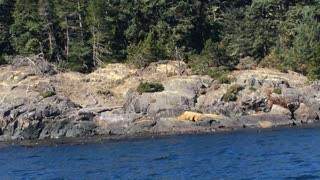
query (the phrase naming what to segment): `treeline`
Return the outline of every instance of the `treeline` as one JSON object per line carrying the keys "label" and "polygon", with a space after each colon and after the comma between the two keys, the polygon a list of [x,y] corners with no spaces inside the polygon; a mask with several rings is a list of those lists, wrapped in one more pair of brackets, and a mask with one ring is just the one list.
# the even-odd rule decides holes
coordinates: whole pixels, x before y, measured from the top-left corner
{"label": "treeline", "polygon": [[0,0],[0,55],[27,55],[43,53],[45,58],[62,66],[77,71],[88,72],[103,63],[114,62],[130,62],[141,67],[145,66],[151,62],[162,60],[183,60],[189,63],[198,73],[205,73],[215,68],[226,69],[232,69],[244,58],[254,59],[255,63],[265,67],[273,67],[284,71],[290,69],[307,75],[312,79],[320,79],[320,0],[174,0],[14,0]]}

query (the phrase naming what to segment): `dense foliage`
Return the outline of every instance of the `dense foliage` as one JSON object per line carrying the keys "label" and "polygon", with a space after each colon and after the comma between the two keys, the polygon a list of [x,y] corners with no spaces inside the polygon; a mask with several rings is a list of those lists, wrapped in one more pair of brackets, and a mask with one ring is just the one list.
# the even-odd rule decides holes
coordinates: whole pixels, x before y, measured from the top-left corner
{"label": "dense foliage", "polygon": [[163,85],[159,83],[149,82],[142,82],[142,84],[141,82],[137,88],[137,92],[140,94],[147,93],[157,92],[160,92],[164,91],[164,87]]}
{"label": "dense foliage", "polygon": [[106,62],[130,62],[140,67],[146,66],[151,62],[167,59],[176,60],[184,60],[192,65],[198,73],[207,73],[209,69],[222,66],[228,69],[234,68],[242,58],[251,57],[261,66],[276,68],[282,70],[290,69],[307,75],[312,79],[320,79],[320,0],[314,0],[189,0],[85,0],[0,0],[0,55],[27,55],[43,53],[48,60],[55,62],[61,66],[75,70],[86,72]]}

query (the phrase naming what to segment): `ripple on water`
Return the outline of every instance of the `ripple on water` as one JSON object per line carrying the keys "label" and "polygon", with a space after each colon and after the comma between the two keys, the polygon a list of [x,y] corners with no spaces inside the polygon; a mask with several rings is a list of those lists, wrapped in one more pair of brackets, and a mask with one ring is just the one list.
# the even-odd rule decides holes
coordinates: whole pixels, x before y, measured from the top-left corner
{"label": "ripple on water", "polygon": [[320,179],[320,176],[316,175],[309,174],[305,175],[300,175],[293,177],[288,177],[284,179],[291,180],[307,180],[316,179]]}
{"label": "ripple on water", "polygon": [[320,130],[315,128],[307,129],[286,129],[279,131],[241,132],[226,134],[172,136],[165,138],[159,138],[114,142],[77,146],[43,147],[28,148],[18,147],[0,147],[0,179],[98,179],[241,179],[245,180],[254,179],[320,179]]}
{"label": "ripple on water", "polygon": [[176,159],[176,156],[172,155],[164,155],[166,156],[162,156],[154,158],[152,161],[170,161]]}

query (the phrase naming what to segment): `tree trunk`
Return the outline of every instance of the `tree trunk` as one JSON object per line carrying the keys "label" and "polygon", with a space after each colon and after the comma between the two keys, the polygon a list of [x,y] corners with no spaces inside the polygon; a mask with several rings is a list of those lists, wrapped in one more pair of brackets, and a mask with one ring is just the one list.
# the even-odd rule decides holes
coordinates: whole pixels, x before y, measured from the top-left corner
{"label": "tree trunk", "polygon": [[93,60],[94,66],[97,66],[96,60],[97,58],[97,44],[96,40],[97,42],[96,36],[95,27],[92,27],[92,31],[93,45],[92,50],[93,48]]}
{"label": "tree trunk", "polygon": [[82,24],[82,19],[80,11],[81,13],[81,5],[79,0],[78,1],[78,11],[79,25],[80,29],[81,29],[83,25]]}
{"label": "tree trunk", "polygon": [[67,61],[68,63],[69,53],[70,40],[69,31],[68,20],[67,17],[65,18],[67,27],[66,28],[66,44],[65,46],[66,56]]}

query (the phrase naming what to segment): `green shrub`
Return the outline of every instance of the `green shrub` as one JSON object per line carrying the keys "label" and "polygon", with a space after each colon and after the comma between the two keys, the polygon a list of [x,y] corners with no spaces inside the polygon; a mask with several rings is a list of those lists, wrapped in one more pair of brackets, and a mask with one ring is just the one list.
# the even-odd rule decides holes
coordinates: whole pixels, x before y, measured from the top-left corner
{"label": "green shrub", "polygon": [[228,102],[233,101],[237,101],[237,97],[238,93],[244,89],[244,87],[243,86],[238,84],[233,84],[235,85],[230,86],[227,91],[223,96],[223,98],[222,96],[223,101]]}
{"label": "green shrub", "polygon": [[288,67],[285,66],[283,62],[285,61],[283,56],[282,55],[283,53],[278,49],[273,49],[270,54],[263,59],[259,64],[260,67],[265,68],[271,68],[276,69],[283,73],[288,73]]}
{"label": "green shrub", "polygon": [[219,83],[224,84],[230,84],[231,82],[230,78],[228,76],[224,75],[216,79]]}
{"label": "green shrub", "polygon": [[232,82],[236,82],[237,80],[238,79],[234,76],[228,76],[231,83]]}
{"label": "green shrub", "polygon": [[288,89],[289,87],[290,89],[290,83],[286,80],[285,79],[284,83]]}
{"label": "green shrub", "polygon": [[46,98],[56,95],[56,92],[55,91],[47,90],[49,91],[45,91],[39,94],[44,98]]}
{"label": "green shrub", "polygon": [[140,83],[137,89],[137,91],[139,94],[148,93],[159,92],[164,91],[164,88],[162,84],[158,83],[147,82],[145,83],[141,82],[143,83]]}
{"label": "green shrub", "polygon": [[254,87],[250,87],[249,90],[253,92],[256,92],[257,90],[258,89]]}
{"label": "green shrub", "polygon": [[228,90],[229,91],[232,93],[237,94],[245,88],[243,86],[238,84],[233,84],[235,85],[230,86]]}
{"label": "green shrub", "polygon": [[4,57],[0,55],[0,65],[6,64],[7,63]]}
{"label": "green shrub", "polygon": [[237,81],[237,78],[233,76],[228,76],[224,75],[220,77],[216,80],[220,83],[223,84],[231,84],[233,82]]}
{"label": "green shrub", "polygon": [[307,77],[311,80],[315,80],[320,79],[320,69],[319,65],[315,65],[311,66],[310,64],[308,71]]}
{"label": "green shrub", "polygon": [[231,83],[236,81],[237,79],[233,76],[228,76],[229,71],[228,71],[226,67],[222,67],[216,68],[217,67],[209,69],[208,74],[210,77],[222,84],[231,84]]}
{"label": "green shrub", "polygon": [[208,72],[208,75],[212,78],[216,80],[221,77],[223,76],[227,76],[228,72],[225,67],[213,67],[215,68],[210,68]]}
{"label": "green shrub", "polygon": [[280,88],[275,88],[273,91],[273,93],[278,94],[278,95],[282,94],[282,89]]}
{"label": "green shrub", "polygon": [[237,101],[238,97],[237,99],[237,95],[230,92],[226,92],[223,96],[223,101],[228,102],[233,101]]}

